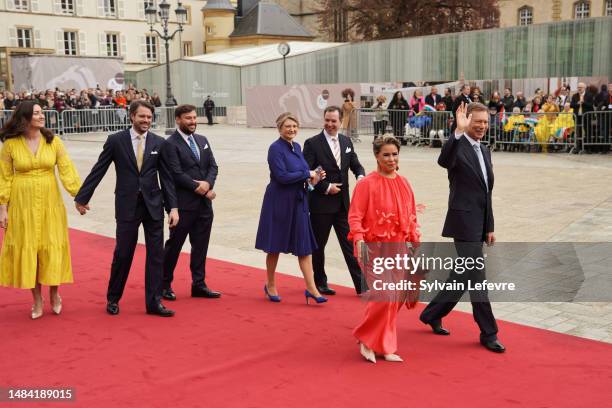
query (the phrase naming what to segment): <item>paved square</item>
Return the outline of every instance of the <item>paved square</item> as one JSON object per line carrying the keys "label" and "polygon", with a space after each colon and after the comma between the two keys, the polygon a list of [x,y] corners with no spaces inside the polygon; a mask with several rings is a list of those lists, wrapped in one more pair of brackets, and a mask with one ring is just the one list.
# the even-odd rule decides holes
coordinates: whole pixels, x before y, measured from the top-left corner
{"label": "paved square", "polygon": [[[501,242],[537,242],[554,241],[577,242],[612,242],[612,157],[608,155],[583,155],[493,152],[493,163],[496,177],[493,198],[497,239]],[[213,204],[215,213],[209,256],[265,269],[265,255],[254,248],[255,239],[263,195],[270,177],[266,161],[268,147],[278,136],[276,129],[253,129],[220,125],[210,127],[201,124],[197,130],[208,137],[219,166],[219,175],[215,188],[217,197]],[[493,305],[497,318],[612,343],[612,303],[497,303]],[[400,172],[412,185],[418,203],[426,205],[426,210],[419,218],[423,241],[439,241],[447,206],[448,186],[446,171],[436,164],[440,149],[408,146],[401,150]],[[113,237],[115,233],[114,212],[114,172],[113,167],[98,188],[90,204],[92,209],[85,217],[77,213],[69,196],[65,194],[70,227]],[[105,134],[67,135],[65,142],[70,155],[76,164],[83,180],[95,162],[106,138]],[[351,286],[351,281],[333,233],[326,250],[326,269],[331,283]],[[367,173],[376,169],[370,141],[365,139],[354,146]],[[280,257],[278,271],[300,276],[296,258],[288,254]],[[318,129],[301,129],[297,140],[301,145],[306,138],[318,133]],[[470,303],[461,303],[458,309],[472,312]],[[190,251],[187,242],[183,251]],[[141,231],[140,242],[145,242]]]}

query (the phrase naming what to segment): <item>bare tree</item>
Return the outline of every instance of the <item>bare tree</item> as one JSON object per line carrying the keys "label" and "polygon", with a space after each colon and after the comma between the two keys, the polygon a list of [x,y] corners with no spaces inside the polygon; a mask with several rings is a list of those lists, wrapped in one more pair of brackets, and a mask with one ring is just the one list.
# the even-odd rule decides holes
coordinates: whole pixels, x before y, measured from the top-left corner
{"label": "bare tree", "polygon": [[497,27],[499,23],[499,9],[496,0],[318,0],[320,10],[319,17],[321,32],[328,34],[330,39],[334,41],[353,41],[385,39],[448,33]]}

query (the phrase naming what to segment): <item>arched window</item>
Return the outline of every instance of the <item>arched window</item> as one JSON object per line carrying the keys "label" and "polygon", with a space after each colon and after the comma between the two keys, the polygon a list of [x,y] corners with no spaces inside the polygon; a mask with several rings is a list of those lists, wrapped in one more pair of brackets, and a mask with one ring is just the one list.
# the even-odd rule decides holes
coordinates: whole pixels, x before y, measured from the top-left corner
{"label": "arched window", "polygon": [[518,24],[519,26],[523,26],[533,24],[533,7],[523,6],[518,11]]}
{"label": "arched window", "polygon": [[588,1],[579,1],[575,3],[574,4],[574,15],[576,19],[580,19],[589,18],[590,16],[590,2]]}
{"label": "arched window", "polygon": [[604,7],[604,15],[607,16],[612,16],[612,0],[606,0]]}

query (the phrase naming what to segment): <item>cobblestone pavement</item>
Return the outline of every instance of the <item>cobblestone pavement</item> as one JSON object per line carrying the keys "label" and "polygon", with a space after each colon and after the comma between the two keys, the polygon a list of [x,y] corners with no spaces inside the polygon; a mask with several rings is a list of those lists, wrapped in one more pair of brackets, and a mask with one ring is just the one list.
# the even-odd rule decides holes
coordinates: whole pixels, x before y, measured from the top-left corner
{"label": "cobblestone pavement", "polygon": [[[493,152],[493,160],[496,178],[493,198],[497,239],[501,242],[537,242],[554,241],[577,242],[612,242],[612,156]],[[253,129],[220,125],[210,127],[201,124],[198,130],[208,137],[220,169],[216,186],[215,215],[209,257],[264,268],[264,253],[253,249],[263,194],[269,179],[266,157],[268,145],[277,138],[276,129]],[[605,302],[593,303],[497,303],[493,307],[498,318],[522,324],[612,343],[612,303]],[[447,206],[448,186],[446,171],[436,164],[439,149],[409,146],[401,150],[400,172],[412,183],[417,202],[426,205],[426,210],[419,218],[423,241],[442,241],[440,234]],[[91,202],[92,211],[85,216],[78,215],[69,196],[64,194],[71,227],[113,237],[115,233],[113,201],[114,173],[113,168],[98,188]],[[65,142],[82,178],[86,176],[101,150],[106,135],[102,134],[67,135]],[[331,283],[350,286],[351,282],[338,245],[332,233],[326,252],[327,270]],[[355,145],[360,160],[368,173],[376,168],[369,139]],[[300,276],[296,258],[285,254],[279,261],[279,271]],[[301,129],[297,140],[302,144],[306,138],[319,132],[315,129]],[[469,303],[460,303],[458,310],[472,311]],[[145,242],[141,232],[140,242]],[[186,242],[184,250],[190,251]]]}

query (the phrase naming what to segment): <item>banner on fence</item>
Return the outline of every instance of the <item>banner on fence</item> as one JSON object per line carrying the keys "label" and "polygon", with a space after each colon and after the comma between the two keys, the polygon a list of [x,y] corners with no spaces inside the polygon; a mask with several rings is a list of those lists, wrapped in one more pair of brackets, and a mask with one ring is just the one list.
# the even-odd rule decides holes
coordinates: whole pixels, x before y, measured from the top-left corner
{"label": "banner on fence", "polygon": [[15,91],[25,91],[35,89],[42,90],[59,88],[60,89],[83,89],[100,87],[106,89],[120,90],[124,88],[123,64],[121,59],[107,58],[97,58],[69,57],[49,55],[40,55],[38,56],[15,56],[11,57],[14,86]]}
{"label": "banner on fence", "polygon": [[282,112],[292,112],[299,118],[301,127],[312,128],[322,128],[324,108],[333,105],[341,106],[343,102],[342,91],[349,88],[355,93],[354,100],[359,102],[361,88],[359,83],[348,83],[346,84],[318,84],[283,86],[262,86],[246,87],[247,123],[248,127],[276,127],[275,120]]}

